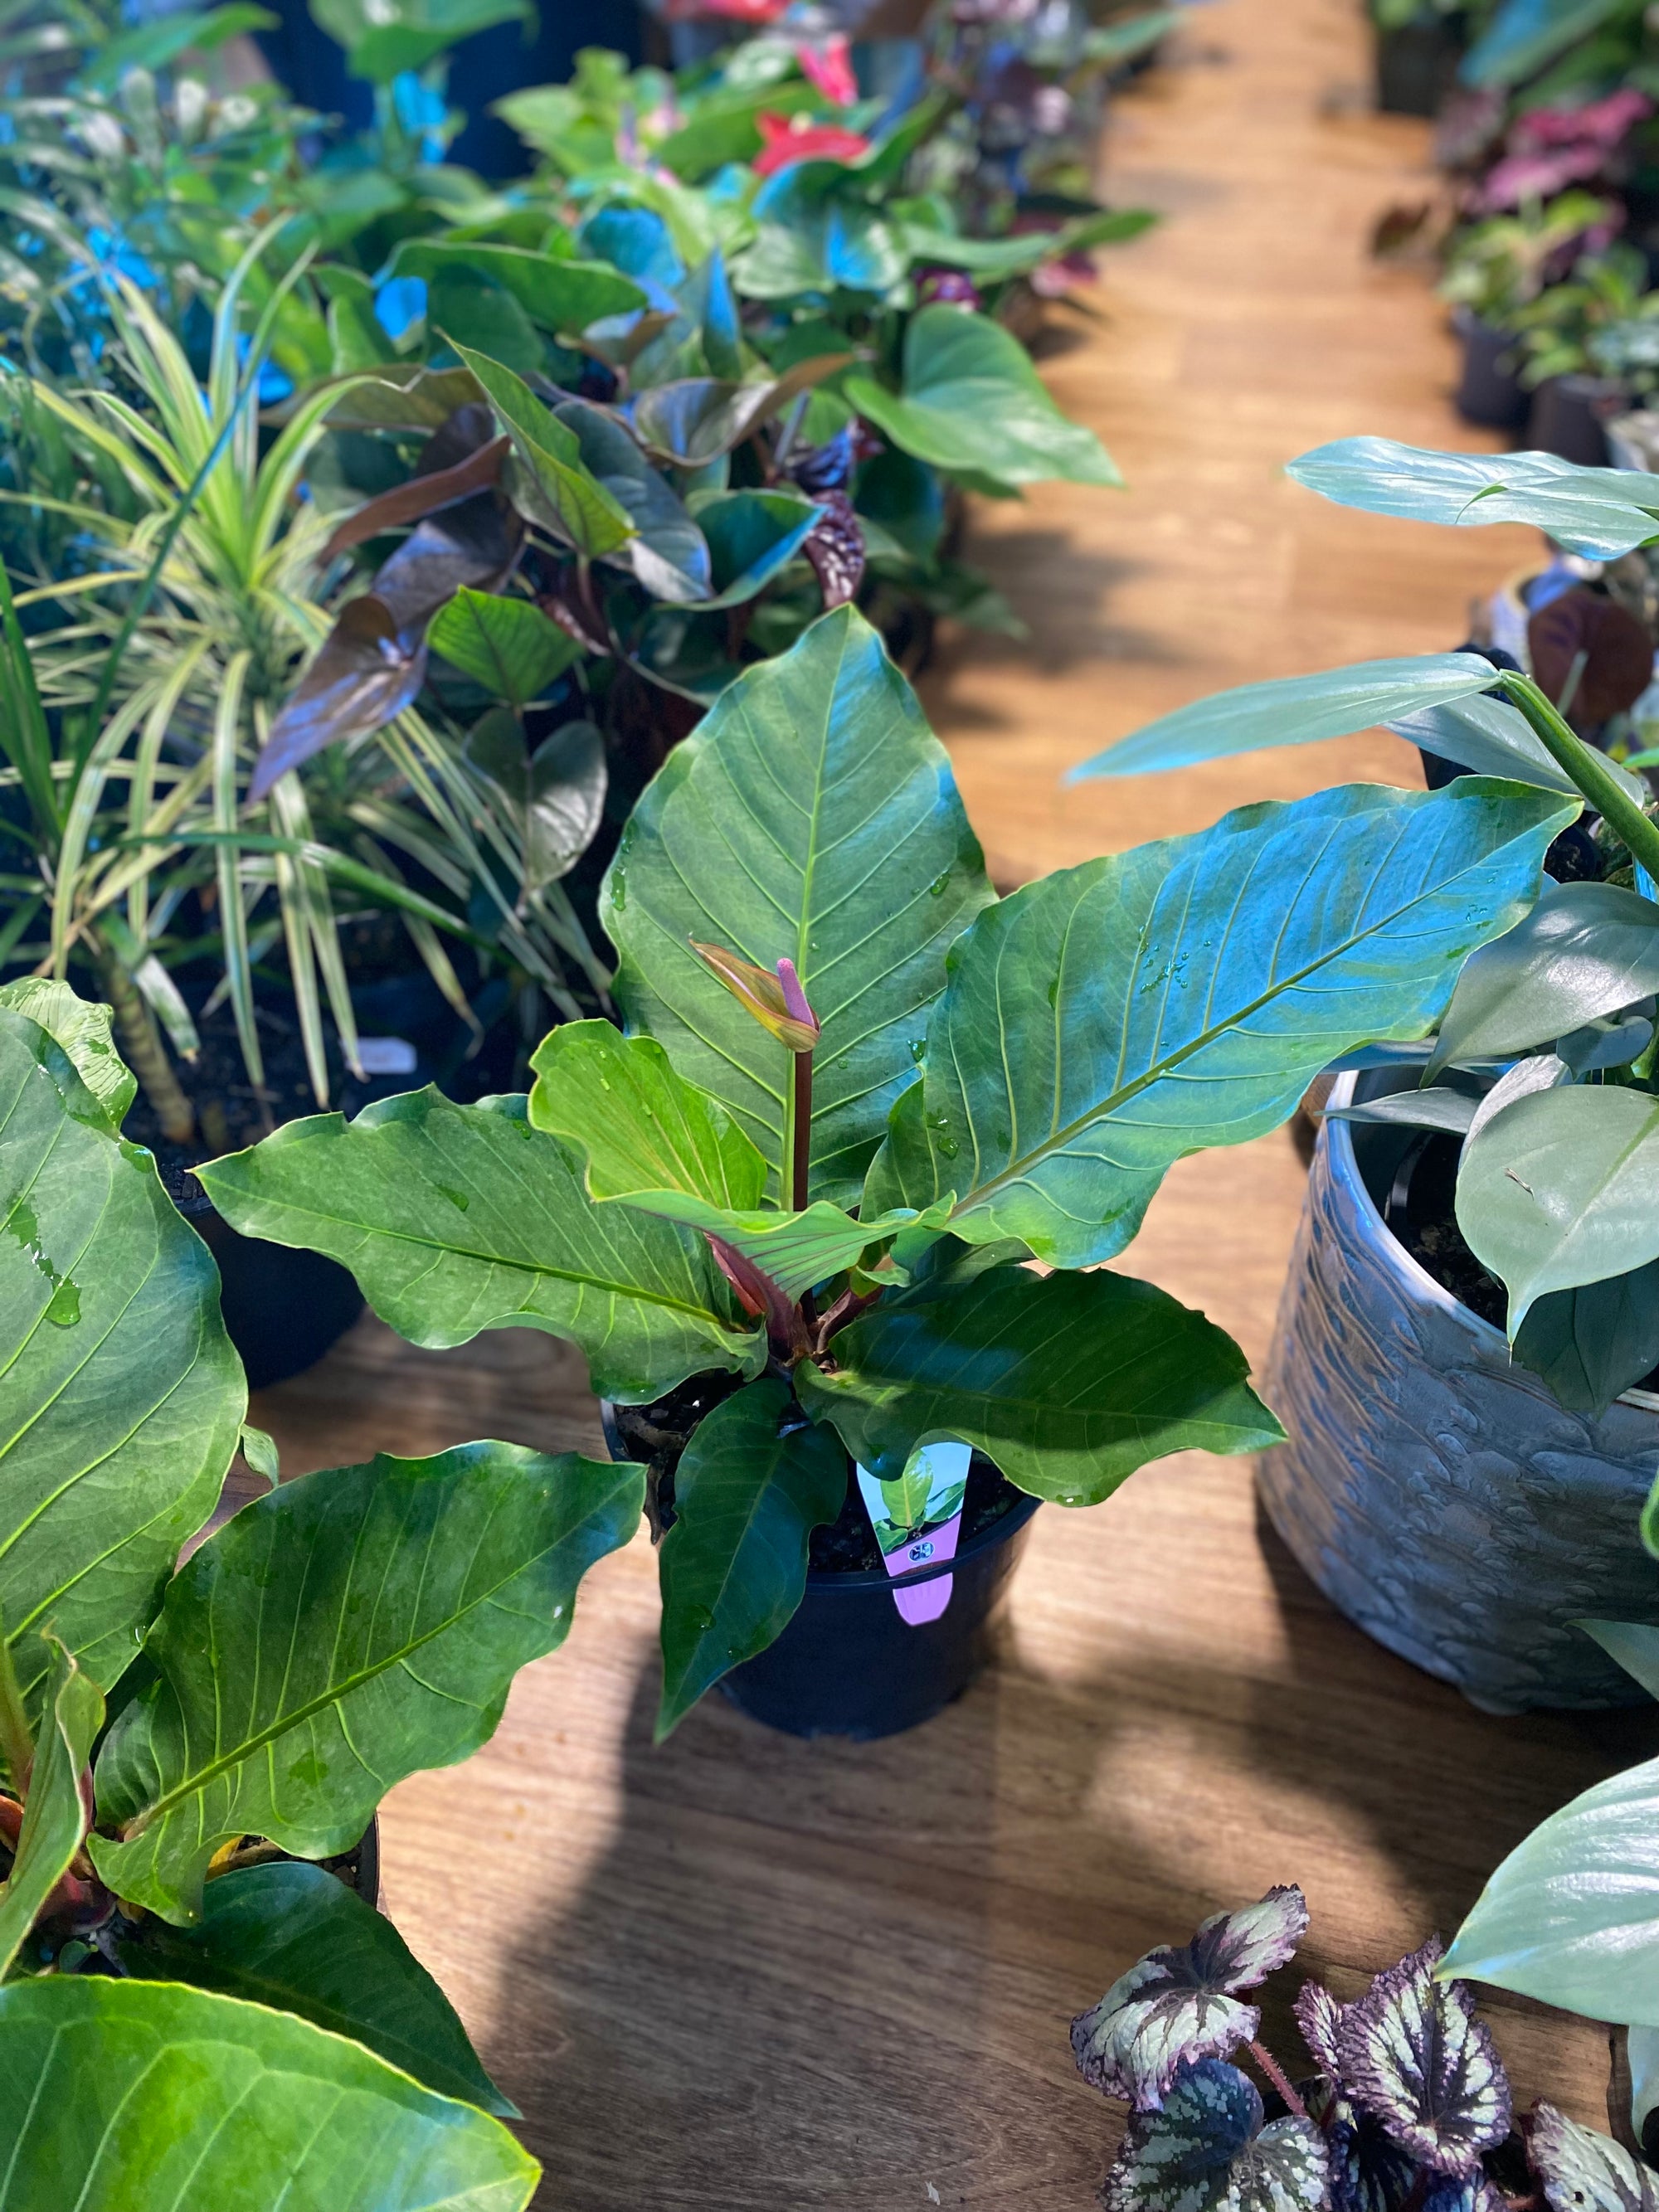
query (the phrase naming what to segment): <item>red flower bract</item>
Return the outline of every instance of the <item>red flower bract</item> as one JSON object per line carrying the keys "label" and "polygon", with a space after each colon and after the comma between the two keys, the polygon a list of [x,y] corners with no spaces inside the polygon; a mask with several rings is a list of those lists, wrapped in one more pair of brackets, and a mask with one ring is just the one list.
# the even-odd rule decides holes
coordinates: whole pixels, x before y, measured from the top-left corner
{"label": "red flower bract", "polygon": [[848,163],[870,151],[870,142],[860,134],[835,124],[814,123],[803,116],[789,118],[764,111],[756,118],[764,143],[751,164],[757,175],[769,176],[793,163],[808,160],[827,160]]}

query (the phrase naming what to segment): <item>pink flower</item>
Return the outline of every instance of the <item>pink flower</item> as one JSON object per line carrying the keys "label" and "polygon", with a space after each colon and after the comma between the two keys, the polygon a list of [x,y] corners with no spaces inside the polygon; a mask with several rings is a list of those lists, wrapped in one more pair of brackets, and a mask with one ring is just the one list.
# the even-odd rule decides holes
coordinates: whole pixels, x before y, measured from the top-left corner
{"label": "pink flower", "polygon": [[969,277],[963,271],[947,268],[931,268],[920,276],[917,289],[919,301],[922,304],[943,303],[961,305],[975,310],[981,306],[981,295]]}
{"label": "pink flower", "polygon": [[845,34],[835,33],[820,41],[799,46],[795,57],[804,74],[823,95],[836,106],[851,106],[858,98],[858,86],[850,62],[849,43]]}
{"label": "pink flower", "polygon": [[769,24],[780,19],[787,11],[791,0],[667,0],[666,18],[672,21],[689,21],[706,18],[719,18],[747,24]]}
{"label": "pink flower", "polygon": [[857,160],[870,150],[870,141],[860,134],[834,124],[814,123],[801,114],[788,118],[764,111],[756,118],[764,143],[761,150],[753,159],[752,166],[757,175],[769,176],[790,165],[805,160],[828,160],[844,163]]}
{"label": "pink flower", "polygon": [[1600,172],[1606,159],[1601,148],[1583,144],[1547,152],[1520,152],[1506,155],[1490,170],[1480,192],[1480,205],[1491,213],[1517,207],[1527,199],[1549,199],[1571,184],[1591,179]]}

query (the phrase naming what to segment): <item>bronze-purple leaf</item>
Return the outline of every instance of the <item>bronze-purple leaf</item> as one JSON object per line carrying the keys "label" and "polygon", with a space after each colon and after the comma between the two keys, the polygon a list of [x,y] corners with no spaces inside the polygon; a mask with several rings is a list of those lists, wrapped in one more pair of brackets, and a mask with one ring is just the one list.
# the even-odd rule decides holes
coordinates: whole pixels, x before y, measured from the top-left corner
{"label": "bronze-purple leaf", "polygon": [[1395,2142],[1437,2173],[1472,2173],[1483,2153],[1504,2141],[1513,2118],[1510,2087],[1488,2031],[1477,2016],[1467,1984],[1434,1978],[1443,1947],[1432,1939],[1417,1952],[1376,1978],[1367,1993],[1344,2008],[1333,2033],[1338,2075],[1345,2092],[1385,2125]]}
{"label": "bronze-purple leaf", "polygon": [[342,611],[329,637],[271,727],[248,787],[250,803],[264,799],[281,775],[328,744],[374,730],[402,712],[417,695],[425,674],[426,650],[422,637],[406,644],[391,610],[372,592],[349,602]]}
{"label": "bronze-purple leaf", "polygon": [[1653,678],[1655,646],[1644,624],[1625,607],[1583,585],[1561,594],[1531,616],[1528,626],[1528,648],[1536,682],[1576,726],[1592,730],[1633,705]]}
{"label": "bronze-purple leaf", "polygon": [[450,466],[414,475],[407,483],[374,497],[340,523],[331,536],[321,556],[324,566],[345,551],[387,530],[414,523],[496,483],[512,441],[504,434],[488,442]]}

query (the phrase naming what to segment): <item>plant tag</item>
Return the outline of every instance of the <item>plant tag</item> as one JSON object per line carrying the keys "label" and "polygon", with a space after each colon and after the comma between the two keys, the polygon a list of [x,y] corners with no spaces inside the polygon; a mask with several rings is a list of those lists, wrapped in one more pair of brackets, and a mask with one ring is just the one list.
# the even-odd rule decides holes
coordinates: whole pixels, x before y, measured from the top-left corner
{"label": "plant tag", "polygon": [[400,1075],[414,1073],[417,1058],[415,1046],[404,1038],[392,1036],[361,1036],[358,1041],[359,1062],[366,1075]]}
{"label": "plant tag", "polygon": [[[955,1558],[972,1449],[967,1443],[943,1441],[917,1447],[897,1479],[880,1481],[860,1465],[857,1468],[860,1487],[888,1573],[895,1578],[934,1562]],[[953,1589],[953,1576],[943,1573],[925,1583],[892,1592],[895,1605],[908,1625],[917,1626],[939,1618],[948,1607]]]}

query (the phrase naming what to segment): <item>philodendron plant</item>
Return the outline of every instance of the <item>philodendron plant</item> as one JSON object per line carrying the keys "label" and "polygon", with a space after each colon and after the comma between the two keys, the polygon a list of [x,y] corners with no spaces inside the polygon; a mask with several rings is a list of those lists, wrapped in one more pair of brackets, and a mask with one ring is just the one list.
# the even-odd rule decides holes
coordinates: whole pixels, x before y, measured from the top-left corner
{"label": "philodendron plant", "polygon": [[1142,1462],[1192,1446],[1236,1453],[1275,1440],[1279,1425],[1247,1386],[1244,1356],[1220,1330],[1150,1285],[1098,1267],[1127,1247],[1166,1169],[1190,1151],[1252,1137],[1286,1118],[1314,1073],[1363,1039],[1420,1036],[1440,1014],[1462,960],[1531,903],[1544,851],[1577,804],[1504,781],[1416,795],[1361,787],[1231,814],[1209,830],[1097,860],[995,899],[942,750],[874,632],[850,606],[822,618],[791,652],[736,681],[647,787],[625,830],[602,898],[627,1025],[567,1024],[538,1049],[532,1094],[459,1107],[429,1091],[299,1123],[202,1171],[218,1210],[244,1232],[328,1253],[349,1267],[380,1316],[416,1343],[455,1346],[484,1328],[525,1324],[572,1338],[604,1396],[647,1406],[698,1374],[734,1376],[680,1459],[662,1565],[665,1731],[709,1684],[776,1637],[801,1598],[811,1528],[838,1516],[856,1463],[890,1480],[930,1441],[967,1442],[1026,1493],[1076,1506],[1101,1501]]}
{"label": "philodendron plant", "polygon": [[[1102,2196],[1108,2212],[1496,2212],[1547,2204],[1550,2212],[1644,2212],[1656,2203],[1656,2176],[1618,2143],[1542,2102],[1516,2127],[1510,2087],[1489,2033],[1437,1939],[1376,1976],[1364,1994],[1345,2003],[1316,1982],[1303,1984],[1294,2011],[1314,2071],[1299,2081],[1260,2039],[1261,2008],[1246,1998],[1291,1960],[1309,1921],[1301,1890],[1275,1887],[1257,1904],[1206,1919],[1187,1945],[1158,1947],[1135,1964],[1072,2027],[1072,2044],[1085,2081],[1131,2106],[1127,2130]],[[1267,2086],[1273,2118],[1259,2087],[1233,2057],[1245,2052]]]}
{"label": "philodendron plant", "polygon": [[270,1473],[270,1440],[243,1426],[246,1388],[221,1321],[214,1262],[161,1188],[152,1158],[118,1134],[134,1085],[111,1044],[108,1012],[46,980],[0,989],[0,2126],[7,2203],[158,2212],[185,2203],[268,2212],[410,2212],[442,2203],[522,2212],[538,2170],[494,2114],[510,2114],[441,1993],[371,1904],[322,1863],[356,1856],[384,1791],[408,1772],[462,1759],[494,1730],[514,1672],[562,1642],[585,1568],[629,1535],[641,1508],[640,1470],[490,1443],[306,1475],[246,1505],[174,1565],[213,1514],[236,1448]]}
{"label": "philodendron plant", "polygon": [[[1581,650],[1565,656],[1554,699],[1535,677],[1467,652],[1375,663],[1233,691],[1160,720],[1098,756],[1082,774],[1139,774],[1277,744],[1309,742],[1383,724],[1465,770],[1521,778],[1542,790],[1578,793],[1601,818],[1593,848],[1603,879],[1553,884],[1521,925],[1476,955],[1462,974],[1434,1042],[1414,1058],[1423,1087],[1347,1111],[1450,1132],[1462,1139],[1456,1222],[1474,1255],[1506,1289],[1512,1352],[1572,1407],[1597,1413],[1659,1364],[1659,1054],[1656,1054],[1654,1000],[1659,990],[1659,836],[1646,783],[1579,737],[1567,719],[1595,675],[1595,635],[1587,623]],[[1659,484],[1640,471],[1584,469],[1540,453],[1490,456],[1425,453],[1367,438],[1322,448],[1292,465],[1291,476],[1335,501],[1375,512],[1451,524],[1531,522],[1573,552],[1607,561],[1659,539]]]}

